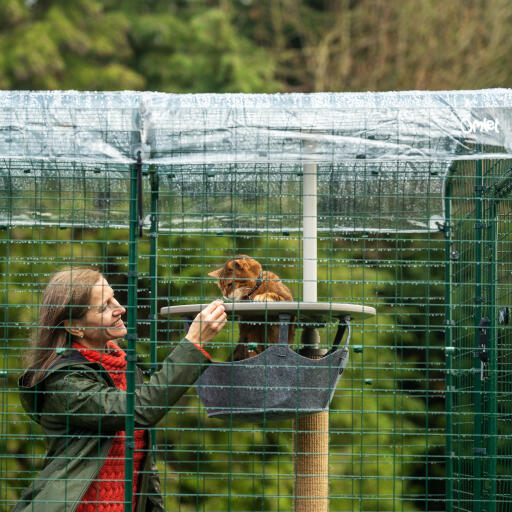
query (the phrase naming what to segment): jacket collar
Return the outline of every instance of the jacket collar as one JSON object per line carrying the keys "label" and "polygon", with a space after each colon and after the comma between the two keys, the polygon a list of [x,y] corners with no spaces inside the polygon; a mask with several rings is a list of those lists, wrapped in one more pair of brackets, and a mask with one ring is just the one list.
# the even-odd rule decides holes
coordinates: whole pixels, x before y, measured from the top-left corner
{"label": "jacket collar", "polygon": [[28,380],[29,374],[26,370],[18,379],[18,388],[20,392],[20,400],[23,408],[32,419],[39,423],[39,410],[42,404],[45,385],[44,381],[51,375],[62,370],[69,367],[86,365],[99,372],[109,385],[114,386],[112,379],[100,364],[91,362],[76,350],[72,349],[68,349],[48,368],[40,379],[33,386],[29,385]]}

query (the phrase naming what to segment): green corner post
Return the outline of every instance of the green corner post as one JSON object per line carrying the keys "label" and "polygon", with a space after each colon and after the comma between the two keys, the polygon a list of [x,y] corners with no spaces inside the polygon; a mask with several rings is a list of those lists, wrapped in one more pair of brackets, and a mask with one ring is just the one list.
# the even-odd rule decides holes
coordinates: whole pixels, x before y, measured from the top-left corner
{"label": "green corner post", "polygon": [[445,192],[445,224],[444,228],[445,242],[445,369],[446,417],[445,430],[446,442],[445,446],[446,454],[446,512],[453,512],[454,491],[453,484],[453,461],[454,457],[453,446],[453,392],[454,392],[452,359],[454,350],[452,334],[452,310],[451,297],[452,255],[451,210],[451,194],[452,188],[451,181],[448,181]]}
{"label": "green corner post", "polygon": [[487,349],[488,355],[488,412],[487,416],[488,426],[488,443],[487,476],[489,484],[487,488],[487,512],[497,512],[497,485],[498,431],[497,427],[498,409],[497,397],[498,393],[498,347],[497,340],[498,329],[497,320],[498,316],[497,293],[497,275],[498,253],[497,247],[498,239],[498,206],[499,200],[494,194],[489,198],[490,204],[490,211],[487,242],[489,269],[488,275],[489,297],[489,317],[490,323],[488,331],[488,345]]}
{"label": "green corner post", "polygon": [[473,359],[474,402],[473,447],[473,500],[473,512],[482,512],[482,499],[483,459],[486,453],[483,441],[483,423],[484,417],[482,408],[483,404],[482,396],[484,389],[484,383],[482,378],[481,361],[479,357],[477,348],[479,344],[480,324],[483,316],[482,297],[483,237],[483,220],[482,191],[483,181],[481,160],[477,160],[476,164],[475,185],[475,237],[475,292],[474,323],[475,347]]}

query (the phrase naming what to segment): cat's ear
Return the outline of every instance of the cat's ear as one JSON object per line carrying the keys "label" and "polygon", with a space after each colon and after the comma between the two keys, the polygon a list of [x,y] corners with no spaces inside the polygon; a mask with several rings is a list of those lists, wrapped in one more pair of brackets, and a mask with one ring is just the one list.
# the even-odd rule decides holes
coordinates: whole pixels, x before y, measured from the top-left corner
{"label": "cat's ear", "polygon": [[218,278],[222,274],[223,268],[224,267],[222,267],[218,269],[209,273],[208,275],[214,277]]}
{"label": "cat's ear", "polygon": [[234,263],[238,269],[244,271],[248,270],[250,266],[248,261],[244,259],[237,259],[233,261],[235,262]]}

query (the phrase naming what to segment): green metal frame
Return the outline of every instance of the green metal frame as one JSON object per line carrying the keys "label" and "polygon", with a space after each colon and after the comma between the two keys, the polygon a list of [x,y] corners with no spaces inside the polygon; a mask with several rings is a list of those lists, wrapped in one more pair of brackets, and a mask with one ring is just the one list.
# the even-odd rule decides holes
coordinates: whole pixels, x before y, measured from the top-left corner
{"label": "green metal frame", "polygon": [[[500,308],[512,303],[511,163],[484,160],[457,162],[446,185],[444,241],[440,232],[413,236],[388,233],[320,233],[319,300],[349,300],[378,307],[380,323],[366,322],[354,328],[355,345],[330,418],[331,501],[336,509],[403,510],[512,512],[511,472],[512,330],[497,321]],[[181,336],[181,326],[157,315],[160,306],[213,299],[219,291],[206,274],[236,252],[254,254],[299,290],[301,252],[300,237],[281,232],[245,233],[209,230],[211,208],[260,216],[263,222],[282,216],[282,204],[289,186],[290,195],[302,193],[301,177],[295,171],[283,175],[279,189],[260,193],[249,202],[229,189],[218,189],[212,171],[202,168],[197,190],[185,190],[181,168],[147,168],[141,160],[119,170],[111,211],[98,210],[98,225],[87,229],[37,226],[21,230],[7,225],[0,233],[5,276],[5,304],[17,313],[16,294],[22,293],[23,302],[37,305],[36,293],[22,288],[27,276],[16,277],[16,273],[31,272],[36,283],[41,285],[58,264],[102,264],[128,311],[128,340],[127,490],[131,489],[132,465],[135,349],[156,370],[157,334],[166,335],[166,348]],[[150,433],[154,451],[157,439],[164,496],[169,510],[191,505],[198,509],[289,510],[289,479],[293,472],[291,426],[219,426],[207,419],[193,392]],[[12,454],[0,464],[10,480],[1,487],[5,504],[31,479],[43,457],[42,438],[19,410],[15,379],[19,366],[9,350],[26,347],[27,317],[5,316],[3,368],[11,373],[3,404],[2,439],[30,438],[33,463]],[[230,325],[213,344],[212,356],[226,358],[236,339],[237,330]],[[489,318],[486,349],[489,357],[485,380],[480,379],[481,363],[479,356],[480,319]],[[101,188],[110,186],[100,172],[91,171],[86,177],[94,186],[87,206],[104,199]],[[33,211],[48,209],[54,193],[47,195],[34,177]],[[144,238],[140,239],[140,175],[144,176],[145,206],[150,218]],[[198,230],[190,233],[178,224],[184,214],[197,216]],[[129,217],[129,229],[109,226],[110,215]],[[7,421],[13,418],[22,425],[15,436]],[[68,191],[70,204],[79,201],[75,188]],[[20,249],[30,237],[30,256]],[[45,252],[48,241],[56,246],[50,257]],[[411,250],[422,254],[409,266]],[[126,510],[130,510],[134,498],[126,493]],[[411,271],[414,264],[426,269],[424,274]],[[254,176],[264,184],[264,170]],[[322,334],[321,345],[326,346],[329,336]],[[19,326],[10,318],[22,318]],[[8,190],[10,201],[16,192]],[[443,376],[446,386],[443,404]]]}
{"label": "green metal frame", "polygon": [[137,300],[138,278],[138,235],[139,229],[138,208],[138,182],[141,171],[142,162],[140,152],[137,158],[137,163],[130,166],[129,233],[128,296],[128,303],[127,312],[128,322],[126,338],[128,342],[126,353],[127,362],[126,377],[127,384],[126,397],[126,402],[125,455],[125,511],[130,512],[133,508],[133,472],[134,438],[134,405],[137,328]]}
{"label": "green metal frame", "polygon": [[[149,237],[150,237],[149,277],[150,279],[150,372],[154,373],[158,367],[157,356],[157,339],[158,305],[158,260],[157,256],[158,248],[158,210],[159,178],[154,165],[149,170],[151,189],[151,209],[150,218],[151,224]],[[152,427],[150,437],[153,454],[154,462],[156,462],[156,453],[154,448],[156,443],[156,431]]]}
{"label": "green metal frame", "polygon": [[[446,404],[446,411],[452,411],[453,407],[453,396],[454,392],[453,377],[453,364],[452,360],[454,351],[452,331],[453,327],[451,297],[452,284],[451,280],[452,276],[452,259],[453,251],[452,247],[451,214],[451,191],[452,187],[451,182],[448,182],[446,187],[445,196],[445,214],[446,222],[444,227],[445,241],[445,327],[445,357],[446,373],[445,382]],[[446,471],[447,475],[446,486],[446,495],[447,497],[446,512],[453,512],[453,479],[454,469],[453,430],[452,415],[447,413],[446,418]]]}

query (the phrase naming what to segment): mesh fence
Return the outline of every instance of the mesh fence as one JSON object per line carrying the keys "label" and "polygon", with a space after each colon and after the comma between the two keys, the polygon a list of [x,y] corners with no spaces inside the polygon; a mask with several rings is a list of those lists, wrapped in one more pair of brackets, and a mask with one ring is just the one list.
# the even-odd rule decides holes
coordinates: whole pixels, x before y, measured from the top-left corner
{"label": "mesh fence", "polygon": [[493,508],[498,510],[510,507],[510,448],[506,439],[510,439],[510,379],[510,345],[508,329],[508,287],[509,261],[507,245],[509,240],[507,192],[511,161],[490,162],[456,165],[447,200],[451,201],[452,221],[450,260],[451,268],[449,306],[451,312],[449,335],[453,348],[447,354],[447,394],[451,395],[448,402],[453,413],[448,424],[448,477],[454,476],[452,492],[454,507],[460,510]]}
{"label": "mesh fence", "polygon": [[[0,193],[0,256],[3,309],[1,347],[0,510],[107,510],[134,510],[463,511],[512,512],[512,447],[509,232],[511,179],[509,91],[463,93],[406,93],[391,95],[189,96],[86,93],[5,93],[2,97]],[[215,362],[183,338],[198,310],[223,295],[227,310],[227,326],[203,347]],[[95,268],[107,279],[69,277],[59,284],[66,293],[48,296],[47,284],[63,269]],[[283,302],[270,294],[278,280],[292,292]],[[221,276],[208,275],[242,254]],[[31,354],[40,356],[20,381]]]}

